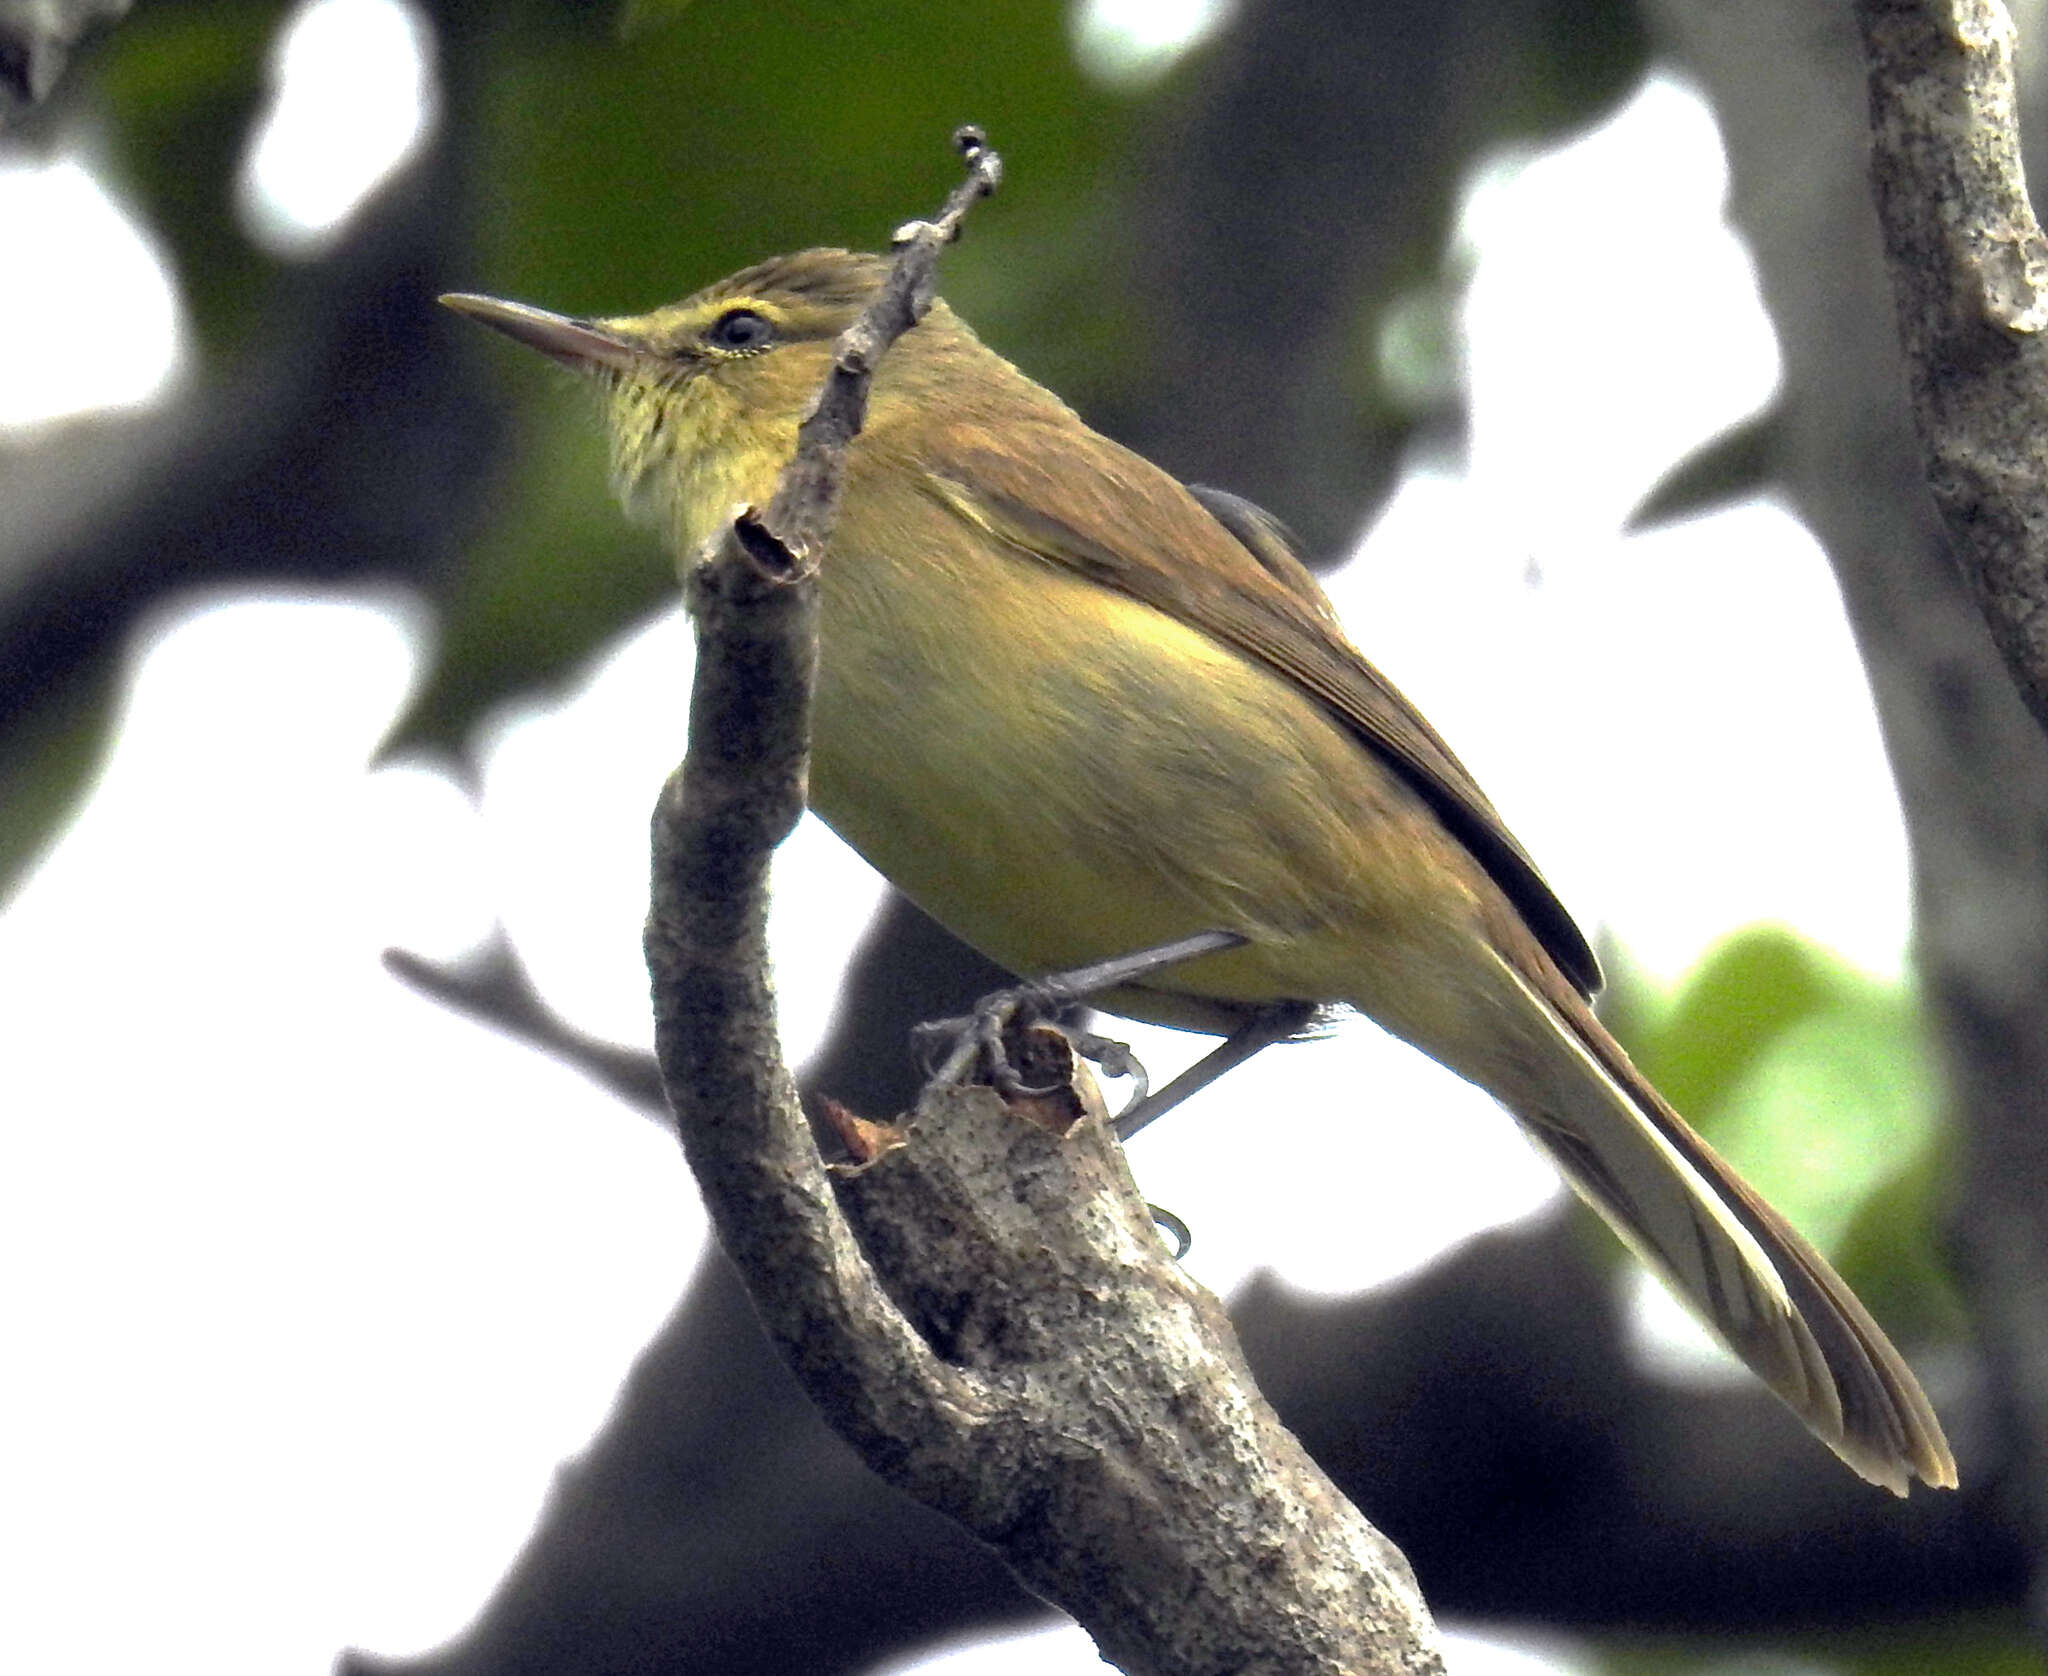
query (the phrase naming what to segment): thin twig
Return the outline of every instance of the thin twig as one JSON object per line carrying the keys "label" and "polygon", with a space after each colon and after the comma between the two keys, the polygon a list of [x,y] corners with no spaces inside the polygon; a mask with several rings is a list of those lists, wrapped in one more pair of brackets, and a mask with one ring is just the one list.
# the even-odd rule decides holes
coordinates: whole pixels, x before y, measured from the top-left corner
{"label": "thin twig", "polygon": [[[817,565],[835,516],[846,447],[864,417],[868,384],[881,354],[915,323],[919,290],[928,297],[941,240],[916,237],[899,252],[888,281],[840,342],[831,373],[765,514],[744,513],[690,579],[698,648],[691,701],[690,752],[664,789],[654,814],[652,892],[644,945],[653,983],[657,1057],[687,1155],[724,1248],[745,1279],[769,1333],[836,1427],[865,1453],[888,1452],[941,1416],[954,1427],[970,1425],[977,1394],[905,1321],[870,1270],[836,1202],[777,1041],[765,946],[768,858],[804,810],[816,651]],[[979,147],[969,160],[977,181],[993,170]]]}
{"label": "thin twig", "polygon": [[952,141],[969,166],[935,221],[907,223],[896,235],[898,254],[887,279],[858,320],[839,338],[833,363],[815,405],[800,427],[796,451],[761,522],[801,564],[814,566],[836,516],[846,448],[864,425],[869,385],[883,353],[928,313],[935,291],[938,258],[945,245],[957,237],[971,205],[994,192],[1001,180],[1002,164],[979,128],[965,126],[956,131]]}
{"label": "thin twig", "polygon": [[396,978],[424,996],[559,1059],[662,1126],[671,1129],[674,1122],[652,1054],[608,1042],[574,1029],[546,1005],[507,933],[499,926],[485,945],[456,963],[442,964],[401,948],[386,948],[382,964]]}

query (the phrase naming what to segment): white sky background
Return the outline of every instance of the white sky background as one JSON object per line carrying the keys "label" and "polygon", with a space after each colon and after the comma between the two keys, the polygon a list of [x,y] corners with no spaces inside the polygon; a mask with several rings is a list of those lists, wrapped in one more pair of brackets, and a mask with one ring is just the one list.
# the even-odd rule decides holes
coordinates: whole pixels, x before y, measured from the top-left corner
{"label": "white sky background", "polygon": [[[221,1676],[313,1676],[346,1644],[399,1654],[458,1632],[517,1550],[559,1461],[582,1447],[694,1264],[703,1218],[671,1143],[574,1075],[409,995],[377,965],[386,945],[454,957],[502,918],[565,1015],[622,1041],[648,1038],[639,951],[647,807],[681,742],[688,637],[673,618],[634,635],[566,701],[505,718],[487,760],[480,808],[432,774],[364,765],[420,673],[420,623],[388,597],[188,599],[135,646],[120,738],[89,804],[1,918],[0,1329],[10,1347],[0,1545],[9,1580],[0,1667],[49,1673],[165,1666],[183,1648]],[[1333,589],[1355,636],[1450,736],[1584,921],[1604,923],[1654,976],[1674,978],[1726,930],[1776,917],[1885,976],[1900,970],[1907,915],[1904,842],[1855,657],[1821,556],[1795,520],[1766,503],[1628,541],[1618,522],[1671,460],[1768,398],[1777,363],[1744,256],[1721,221],[1725,179],[1710,121],[1692,94],[1661,78],[1573,146],[1485,172],[1462,221],[1478,265],[1465,317],[1474,417],[1469,470],[1417,466]],[[1361,1025],[1331,1042],[1273,1052],[1133,1147],[1143,1185],[1196,1228],[1191,1268],[1221,1289],[1265,1263],[1299,1286],[1344,1292],[1409,1272],[1460,1237],[1548,1202],[1555,1186],[1490,1102]],[[144,399],[176,369],[175,300],[148,251],[75,163],[28,170],[0,161],[0,220],[49,261],[0,269],[7,314],[125,261],[124,295],[157,299],[101,369],[88,342],[65,342],[62,387],[96,407]],[[778,860],[775,941],[791,1058],[808,1053],[877,887],[865,868],[811,822]],[[348,65],[349,111],[418,97],[407,18],[384,0],[328,0],[326,62]],[[354,196],[276,153],[248,168],[251,214],[281,248],[316,249]],[[955,1676],[1098,1667],[1076,1631],[951,1655]],[[55,409],[27,338],[0,383],[0,425],[27,426]],[[1476,1639],[1453,1650],[1466,1676],[1559,1667]],[[1159,1075],[1204,1044],[1136,1031]],[[353,154],[330,115],[317,129],[324,159]],[[412,144],[417,118],[381,127],[387,157]],[[97,1612],[111,1568],[133,1610]],[[1245,1145],[1245,1115],[1271,1111],[1276,1128]]]}

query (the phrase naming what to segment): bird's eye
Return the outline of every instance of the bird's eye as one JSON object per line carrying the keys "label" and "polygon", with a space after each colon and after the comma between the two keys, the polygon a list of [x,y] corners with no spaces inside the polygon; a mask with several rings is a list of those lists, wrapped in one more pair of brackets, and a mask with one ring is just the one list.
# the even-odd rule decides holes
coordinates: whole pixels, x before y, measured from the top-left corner
{"label": "bird's eye", "polygon": [[746,308],[733,308],[720,315],[704,334],[705,342],[715,348],[731,352],[747,352],[767,347],[773,336],[773,329],[769,321],[756,311]]}

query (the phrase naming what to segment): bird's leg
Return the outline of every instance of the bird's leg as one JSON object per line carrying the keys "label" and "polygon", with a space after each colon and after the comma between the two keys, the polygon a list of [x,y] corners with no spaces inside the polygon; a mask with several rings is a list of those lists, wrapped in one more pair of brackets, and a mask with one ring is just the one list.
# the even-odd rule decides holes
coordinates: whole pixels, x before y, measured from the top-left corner
{"label": "bird's leg", "polygon": [[[934,1081],[961,1081],[978,1060],[986,1066],[989,1081],[1001,1092],[1015,1096],[1036,1096],[1052,1091],[1028,1086],[1016,1072],[1003,1042],[1004,1033],[1021,1019],[1043,1019],[1094,994],[1114,989],[1189,960],[1241,946],[1248,940],[1239,933],[1213,930],[1023,983],[985,997],[968,1017],[936,1021],[917,1027],[913,1039]],[[1144,1074],[1126,1045],[1084,1035],[1076,1049],[1099,1061],[1111,1075]]]}
{"label": "bird's leg", "polygon": [[1203,1057],[1154,1094],[1143,1088],[1115,1119],[1115,1129],[1119,1139],[1125,1142],[1147,1125],[1268,1046],[1296,1037],[1312,1023],[1319,1008],[1310,1002],[1288,1001],[1273,1003],[1261,1008]]}

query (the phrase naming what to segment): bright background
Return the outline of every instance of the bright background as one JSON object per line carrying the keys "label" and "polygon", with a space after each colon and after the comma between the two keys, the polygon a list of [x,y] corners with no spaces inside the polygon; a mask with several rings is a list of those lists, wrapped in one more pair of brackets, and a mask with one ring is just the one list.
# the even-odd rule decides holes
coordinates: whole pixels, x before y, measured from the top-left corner
{"label": "bright background", "polygon": [[[0,1618],[0,1667],[47,1673],[176,1667],[175,1648],[200,1648],[217,1676],[313,1676],[345,1645],[401,1654],[457,1633],[518,1550],[557,1466],[600,1426],[622,1372],[670,1310],[705,1238],[702,1212],[670,1140],[576,1075],[409,992],[379,966],[387,946],[451,960],[505,924],[550,1003],[576,1026],[627,1043],[649,1041],[639,943],[647,808],[680,749],[691,653],[674,614],[624,638],[563,698],[499,716],[475,796],[420,765],[368,766],[423,675],[429,625],[407,597],[347,592],[186,597],[131,646],[115,747],[86,803],[0,916],[0,1326],[10,1350],[0,1531],[11,1604]],[[1625,516],[1675,460],[1770,399],[1778,361],[1745,253],[1723,219],[1726,174],[1711,116],[1687,86],[1657,75],[1600,126],[1548,151],[1497,155],[1470,180],[1458,228],[1473,275],[1457,325],[1473,415],[1463,458],[1418,458],[1332,588],[1354,636],[1452,740],[1583,922],[1609,938],[1652,990],[1671,987],[1732,929],[1780,921],[1886,985],[1902,977],[1908,912],[1905,842],[1862,676],[1822,553],[1784,508],[1761,500],[1649,535],[1623,535]],[[1329,1042],[1271,1053],[1237,1079],[1289,1125],[1284,1147],[1218,1145],[1227,1107],[1202,1099],[1133,1147],[1141,1181],[1197,1230],[1190,1268],[1223,1291],[1263,1266],[1306,1288],[1345,1293],[1414,1271],[1463,1237],[1543,1208],[1558,1189],[1491,1102],[1361,1023]],[[190,356],[177,288],[86,152],[43,163],[0,159],[0,221],[32,257],[0,264],[0,319],[126,317],[123,332],[18,335],[0,379],[0,448],[32,445],[45,426],[174,391]],[[419,22],[395,0],[313,0],[277,58],[275,106],[244,162],[246,224],[277,251],[317,253],[434,119]],[[823,1036],[840,971],[881,890],[866,866],[810,821],[778,859],[775,943],[788,1055],[799,1062]],[[1155,77],[1228,8],[1104,0],[1076,8],[1074,49],[1096,76]],[[975,1676],[1101,1668],[1068,1627],[948,1653],[924,1667]],[[1572,1649],[1456,1634],[1451,1659],[1463,1675],[1592,1668]],[[1644,1343],[1684,1377],[1707,1365],[1655,1304],[1644,1304]],[[1139,1052],[1160,1076],[1203,1044],[1139,1030]],[[133,1579],[122,1616],[93,1615],[108,1570]]]}

